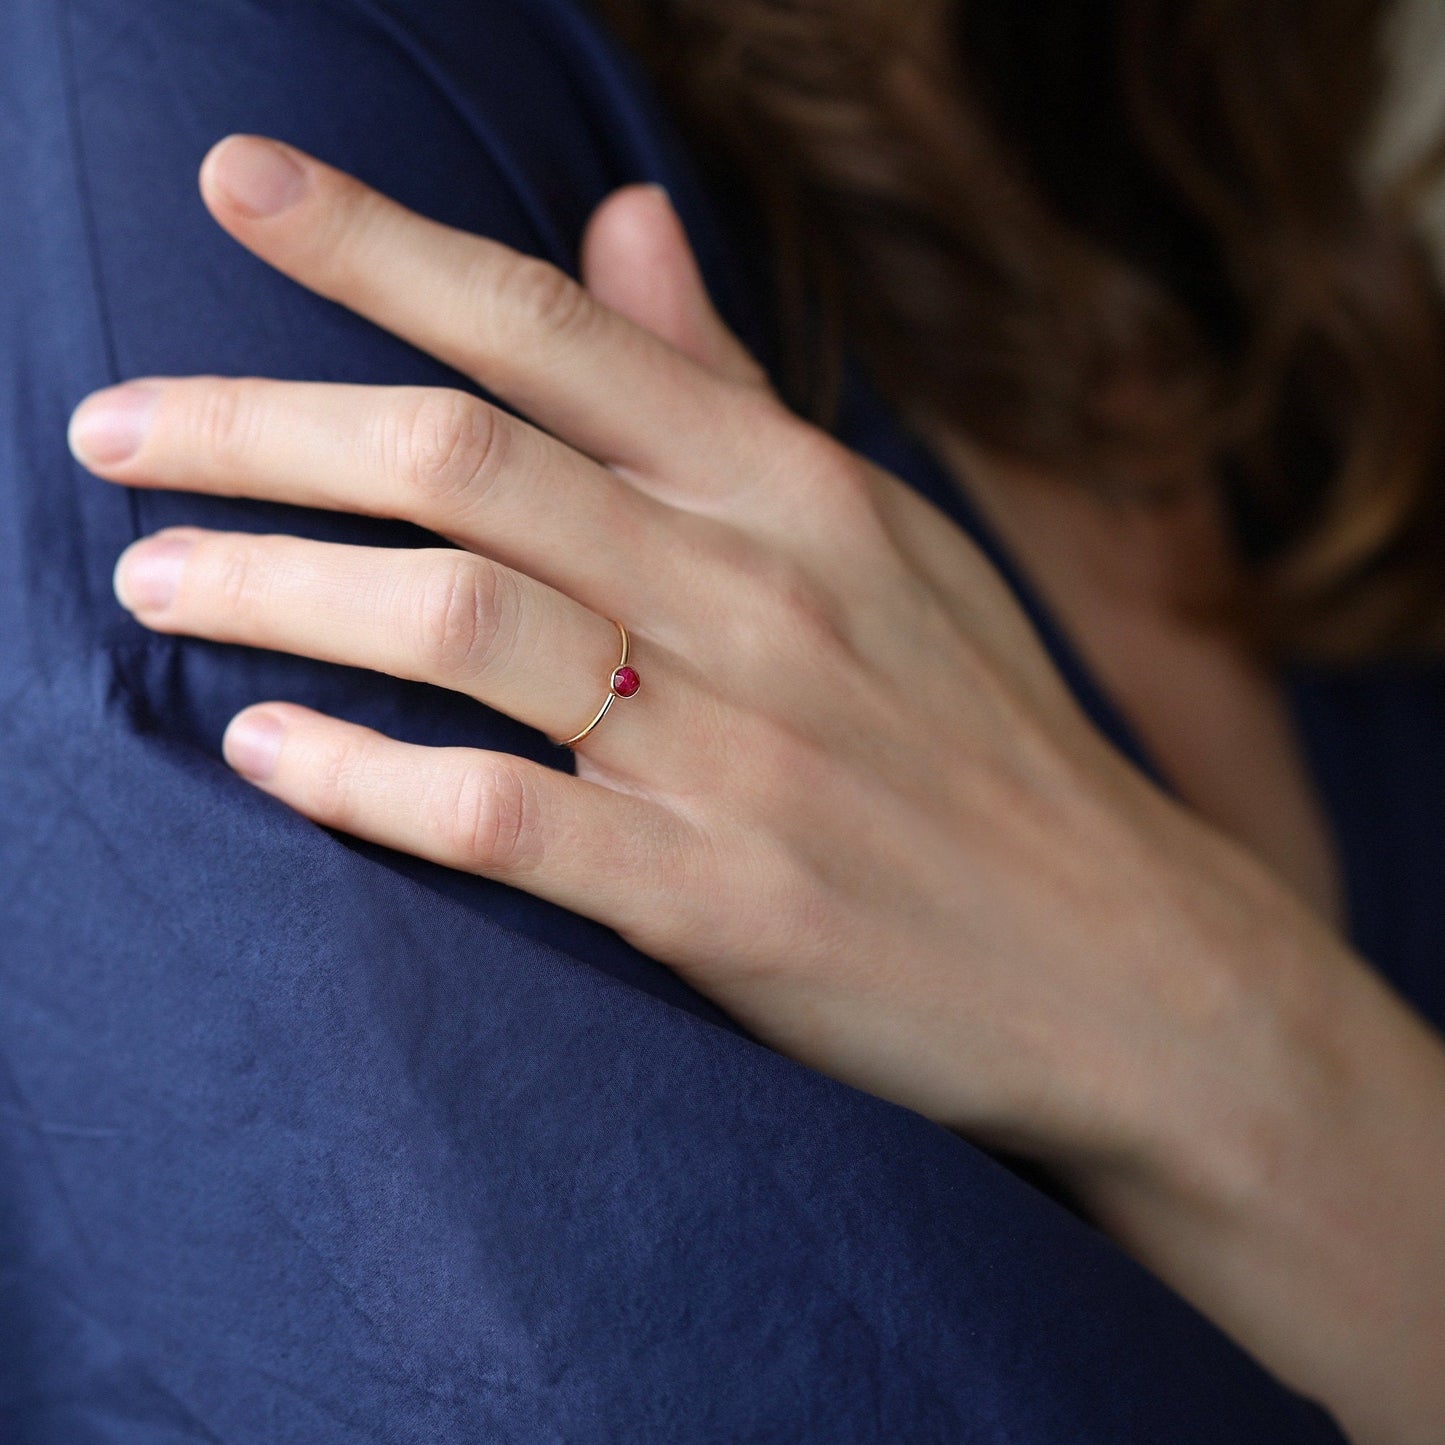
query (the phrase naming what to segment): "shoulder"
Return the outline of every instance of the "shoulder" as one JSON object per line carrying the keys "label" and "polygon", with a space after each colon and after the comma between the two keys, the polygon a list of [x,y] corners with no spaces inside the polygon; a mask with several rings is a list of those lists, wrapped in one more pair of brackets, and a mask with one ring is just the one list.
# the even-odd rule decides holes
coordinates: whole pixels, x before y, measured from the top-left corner
{"label": "shoulder", "polygon": [[[234,129],[273,134],[325,158],[437,220],[479,231],[572,270],[586,219],[608,191],[637,180],[663,184],[684,217],[723,313],[752,344],[761,344],[755,300],[724,240],[724,222],[641,66],[586,5],[574,0],[296,0],[260,6],[247,0],[94,0],[14,0],[38,36],[59,31],[90,185],[107,247],[117,231],[156,232],[175,222],[188,249],[205,222],[195,203],[195,168],[211,143]],[[36,98],[52,107],[59,85]]]}

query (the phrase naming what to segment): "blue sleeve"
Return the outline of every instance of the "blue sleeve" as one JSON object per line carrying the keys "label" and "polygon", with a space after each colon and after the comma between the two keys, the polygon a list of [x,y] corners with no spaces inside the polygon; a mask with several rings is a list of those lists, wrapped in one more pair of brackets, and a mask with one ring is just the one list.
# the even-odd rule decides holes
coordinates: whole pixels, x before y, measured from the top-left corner
{"label": "blue sleeve", "polygon": [[[557,761],[545,740],[455,695],[279,655],[158,636],[135,625],[110,596],[112,563],[131,538],[176,521],[406,546],[426,535],[400,524],[109,486],[78,470],[63,447],[68,410],[90,389],[139,373],[249,373],[371,383],[458,383],[436,363],[274,274],[220,233],[196,199],[195,168],[214,139],[239,128],[291,139],[429,214],[570,264],[584,216],[610,187],[641,177],[665,181],[681,201],[725,310],[759,344],[759,314],[702,193],[630,68],[574,9],[538,0],[7,0],[0,82],[0,1439],[31,1445],[561,1441],[981,1442],[1218,1445],[1338,1442],[1322,1413],[1274,1384],[1205,1321],[1068,1210],[945,1129],[778,1056],[610,932],[515,892],[403,858],[318,828],[234,778],[218,757],[224,723],[249,701],[286,696],[416,741],[498,747]],[[874,454],[906,455],[879,420]]]}

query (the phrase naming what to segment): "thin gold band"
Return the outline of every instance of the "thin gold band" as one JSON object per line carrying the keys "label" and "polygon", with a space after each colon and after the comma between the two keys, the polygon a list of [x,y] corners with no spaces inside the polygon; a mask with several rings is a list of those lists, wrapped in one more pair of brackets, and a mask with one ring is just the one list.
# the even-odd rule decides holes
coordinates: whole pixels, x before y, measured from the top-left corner
{"label": "thin gold band", "polygon": [[[572,747],[585,738],[600,724],[618,695],[610,684],[608,696],[591,722],[574,736],[559,744],[561,746]],[[621,637],[621,655],[612,675],[627,665],[629,654],[629,638],[626,628],[620,621],[612,619]]]}

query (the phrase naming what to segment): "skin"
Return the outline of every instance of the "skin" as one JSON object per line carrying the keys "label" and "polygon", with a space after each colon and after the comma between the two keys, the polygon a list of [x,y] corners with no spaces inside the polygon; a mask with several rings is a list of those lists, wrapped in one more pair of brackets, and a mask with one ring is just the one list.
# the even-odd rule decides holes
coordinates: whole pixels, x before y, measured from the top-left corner
{"label": "skin", "polygon": [[313,159],[253,138],[230,138],[206,158],[201,191],[220,225],[271,265],[438,356],[515,406],[535,427],[459,392],[167,377],[89,398],[72,418],[71,447],[99,476],[128,485],[250,497],[409,519],[456,545],[400,551],[177,528],[132,546],[117,564],[117,593],[146,627],[322,658],[458,689],[561,740],[591,720],[618,657],[614,616],[628,623],[642,687],[577,748],[577,776],[495,752],[413,747],[279,699],[246,709],[227,729],[226,759],[259,787],[319,823],[534,892],[616,928],[783,1052],[977,1140],[1025,1153],[1053,1170],[1116,1238],[1292,1386],[1322,1401],[1361,1445],[1435,1440],[1445,1409],[1445,1238],[1436,1213],[1445,1183],[1445,1047],[1277,871],[1195,809],[1169,798],[1117,755],[1078,709],[1009,592],[965,534],[900,482],[787,412],[709,305],[680,227],[658,191],[634,187],[608,199],[587,236],[583,289],[541,263],[418,218]]}
{"label": "skin", "polygon": [[1176,792],[1202,816],[1247,846],[1329,921],[1345,932],[1344,886],[1327,819],[1302,758],[1286,698],[1272,668],[1218,617],[1243,585],[1243,571],[1213,477],[1202,476],[1164,502],[1140,503],[1104,496],[1096,489],[985,454],[956,436],[940,435],[934,443],[1043,597]]}

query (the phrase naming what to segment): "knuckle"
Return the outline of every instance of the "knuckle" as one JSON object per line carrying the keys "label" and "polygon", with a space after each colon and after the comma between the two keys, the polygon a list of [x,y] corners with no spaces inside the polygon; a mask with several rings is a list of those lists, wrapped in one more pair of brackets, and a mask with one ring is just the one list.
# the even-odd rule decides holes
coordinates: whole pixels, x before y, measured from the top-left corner
{"label": "knuckle", "polygon": [[749,391],[758,392],[774,402],[779,400],[771,375],[761,362],[748,352],[740,351],[733,365],[732,376],[737,385]]}
{"label": "knuckle", "polygon": [[773,635],[790,656],[805,655],[816,660],[850,650],[850,635],[844,611],[803,568],[787,565],[775,569],[763,594],[772,618]]}
{"label": "knuckle", "polygon": [[514,619],[504,572],[479,557],[461,555],[443,562],[421,587],[419,615],[420,648],[423,660],[439,677],[473,680],[499,662]]}
{"label": "knuckle", "polygon": [[759,655],[767,663],[782,657],[796,659],[801,653],[816,659],[819,653],[829,655],[849,645],[851,635],[844,603],[822,586],[802,560],[779,552],[766,545],[745,540],[731,548],[724,562],[726,592],[740,600],[730,613],[730,636],[745,655]]}
{"label": "knuckle", "polygon": [[234,463],[252,448],[260,422],[261,410],[255,387],[245,379],[218,378],[207,383],[201,394],[194,421],[196,439],[205,453],[221,466]]}
{"label": "knuckle", "polygon": [[385,220],[385,209],[376,194],[353,176],[333,171],[327,174],[315,198],[324,202],[315,207],[316,222],[302,238],[307,254],[348,291],[365,286],[375,278],[368,274],[367,260],[372,251],[374,240]]}
{"label": "knuckle", "polygon": [[[727,958],[726,980],[731,987],[753,988],[797,978],[807,959],[818,951],[821,912],[815,883],[783,840],[729,827],[704,841],[665,881],[672,889],[668,896],[676,900],[669,911],[667,951],[691,956],[700,964],[714,968],[719,957]],[[639,941],[651,947],[652,938],[644,934]]]}
{"label": "knuckle", "polygon": [[359,816],[358,800],[366,773],[367,749],[360,739],[347,739],[334,742],[327,750],[320,768],[313,774],[311,803],[316,816],[327,824],[345,831],[353,831]]}
{"label": "knuckle", "polygon": [[212,544],[206,570],[212,580],[212,592],[223,615],[238,618],[250,617],[257,611],[263,599],[262,569],[253,546],[244,541],[219,541]]}
{"label": "knuckle", "polygon": [[788,416],[774,452],[772,485],[783,489],[783,494],[801,501],[826,546],[844,546],[857,555],[860,548],[880,543],[887,535],[880,499],[879,472],[869,461],[817,427]]}
{"label": "knuckle", "polygon": [[835,455],[829,473],[829,483],[835,510],[842,520],[855,525],[864,524],[871,532],[882,525],[876,470],[861,456],[843,450],[841,455]]}
{"label": "knuckle", "polygon": [[[737,873],[733,838],[727,830],[695,820],[669,831],[665,845],[652,851],[650,865],[654,887],[624,899],[625,933],[632,942],[653,954],[690,954],[699,962],[717,961],[723,923],[731,917],[730,900],[734,892]],[[670,904],[663,915],[648,903],[649,895],[666,897]]]}
{"label": "knuckle", "polygon": [[538,814],[533,793],[521,771],[503,765],[489,768],[474,767],[464,770],[442,812],[442,826],[456,854],[488,872],[517,872],[533,861],[539,845]]}
{"label": "knuckle", "polygon": [[454,502],[486,489],[500,472],[505,431],[494,411],[479,399],[457,390],[426,393],[413,407],[398,435],[398,467],[410,488],[432,501]]}
{"label": "knuckle", "polygon": [[816,428],[807,427],[794,440],[788,453],[789,465],[805,487],[814,491],[826,508],[825,515],[844,525],[855,524],[875,511],[876,504],[870,465],[861,457]]}
{"label": "knuckle", "polygon": [[771,418],[770,429],[776,440],[772,449],[776,468],[790,484],[808,487],[831,487],[838,484],[837,478],[852,469],[853,453],[820,428],[800,419],[781,404],[768,397],[759,397],[756,403],[761,413]]}
{"label": "knuckle", "polygon": [[500,279],[499,314],[512,319],[518,331],[534,344],[538,337],[571,336],[591,312],[592,302],[584,289],[557,267],[534,257],[520,257],[507,268]]}
{"label": "knuckle", "polygon": [[781,460],[791,447],[796,435],[807,428],[774,393],[737,386],[727,398],[727,404],[720,414],[728,439],[747,449],[744,454],[758,454],[767,459],[758,469],[757,484],[760,488],[773,488],[793,470],[792,465]]}

